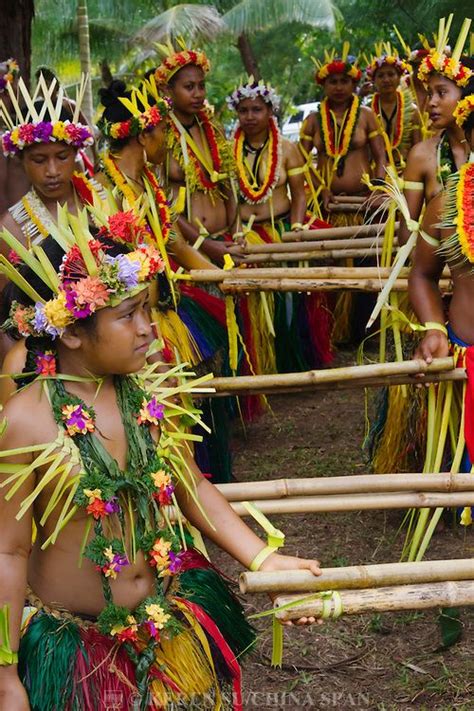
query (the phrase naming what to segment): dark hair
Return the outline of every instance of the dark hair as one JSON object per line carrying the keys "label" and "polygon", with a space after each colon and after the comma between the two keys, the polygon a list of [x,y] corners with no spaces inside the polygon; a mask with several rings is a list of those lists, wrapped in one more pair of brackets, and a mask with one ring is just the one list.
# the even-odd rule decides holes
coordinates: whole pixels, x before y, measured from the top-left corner
{"label": "dark hair", "polygon": [[50,85],[56,79],[56,87],[59,88],[59,80],[55,72],[46,66],[39,66],[34,75],[36,80],[39,80],[40,76],[42,75],[45,81]]}
{"label": "dark hair", "polygon": [[157,67],[152,67],[145,72],[144,77],[145,80],[149,79],[151,76],[155,74]]}
{"label": "dark hair", "polygon": [[[101,88],[98,93],[101,102],[104,107],[103,113],[98,123],[99,128],[101,128],[101,123],[106,122],[114,123],[127,121],[133,116],[120,100],[120,98],[131,98],[131,91],[126,88],[126,84],[123,81],[114,79],[107,88]],[[130,137],[119,139],[113,139],[109,137],[108,141],[112,149],[119,149],[126,145],[131,141]]]}

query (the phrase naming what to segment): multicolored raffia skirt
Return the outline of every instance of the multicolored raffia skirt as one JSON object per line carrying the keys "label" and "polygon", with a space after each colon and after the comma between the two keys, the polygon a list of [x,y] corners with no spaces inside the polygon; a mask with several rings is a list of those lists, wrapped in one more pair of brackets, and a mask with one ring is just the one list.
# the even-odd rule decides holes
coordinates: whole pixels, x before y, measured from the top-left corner
{"label": "multicolored raffia skirt", "polygon": [[242,711],[240,658],[254,643],[254,631],[244,619],[242,608],[230,592],[227,584],[209,564],[204,569],[199,555],[192,551],[189,557],[189,569],[174,578],[167,599],[177,624],[176,633],[171,637],[152,638],[118,642],[113,636],[103,634],[95,621],[79,618],[67,612],[46,607],[33,595],[29,598],[25,612],[19,655],[19,674],[27,691],[32,711],[77,711],[144,710],[205,709]]}

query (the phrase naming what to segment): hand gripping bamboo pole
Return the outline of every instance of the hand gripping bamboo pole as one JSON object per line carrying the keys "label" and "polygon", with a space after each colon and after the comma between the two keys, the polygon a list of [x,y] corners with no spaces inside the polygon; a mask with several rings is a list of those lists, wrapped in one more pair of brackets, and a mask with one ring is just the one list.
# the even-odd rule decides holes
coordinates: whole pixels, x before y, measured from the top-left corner
{"label": "hand gripping bamboo pole", "polygon": [[420,359],[396,362],[307,371],[300,373],[290,373],[266,375],[226,377],[211,379],[207,385],[217,390],[229,392],[237,392],[241,393],[261,389],[269,392],[276,391],[280,388],[301,387],[321,385],[328,386],[346,381],[350,382],[356,380],[362,381],[366,384],[370,384],[370,380],[383,377],[399,375],[412,377],[418,374],[438,373],[454,370],[454,357],[450,357],[434,359],[431,365]]}
{"label": "hand gripping bamboo pole", "polygon": [[474,491],[474,477],[470,474],[454,474],[450,472],[444,473],[423,473],[371,474],[289,479],[275,479],[264,481],[238,482],[215,485],[229,502],[235,502],[249,500],[254,501],[276,499],[322,495],[371,493],[384,492],[420,491],[435,492],[461,492]]}
{"label": "hand gripping bamboo pole", "polygon": [[[359,614],[375,612],[390,612],[408,610],[419,610],[432,608],[474,605],[474,580],[461,580],[409,585],[391,586],[358,590],[340,590],[336,595],[329,593],[296,605],[297,601],[306,599],[308,595],[281,595],[274,600],[274,607],[278,610],[275,614],[276,618],[282,621],[294,620],[303,617],[327,618],[336,617],[340,614]],[[278,609],[290,603],[292,607],[288,609]]]}
{"label": "hand gripping bamboo pole", "polygon": [[268,592],[305,593],[327,590],[355,589],[381,587],[391,585],[429,583],[457,580],[474,580],[474,559],[451,559],[444,560],[363,565],[334,568],[323,568],[320,576],[315,576],[308,570],[294,570],[273,572],[245,572],[240,575],[239,584],[242,593]]}

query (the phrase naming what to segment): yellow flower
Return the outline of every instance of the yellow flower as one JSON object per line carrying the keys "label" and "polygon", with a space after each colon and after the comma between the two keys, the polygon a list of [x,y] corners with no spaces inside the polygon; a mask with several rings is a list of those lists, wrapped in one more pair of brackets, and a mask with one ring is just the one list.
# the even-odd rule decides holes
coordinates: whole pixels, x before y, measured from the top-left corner
{"label": "yellow flower", "polygon": [[114,554],[110,545],[109,547],[105,548],[103,552],[104,552],[104,556],[108,559],[106,560],[112,561],[114,557]]}
{"label": "yellow flower", "polygon": [[63,121],[59,121],[53,124],[52,136],[57,140],[60,141],[65,141],[67,137],[66,131],[66,127]]}
{"label": "yellow flower", "polygon": [[19,138],[19,130],[18,128],[14,128],[11,132],[10,137],[11,141],[16,145],[18,144]]}
{"label": "yellow flower", "polygon": [[167,487],[171,482],[171,478],[169,474],[162,470],[152,473],[152,479],[154,484],[156,488],[160,488],[162,486]]}
{"label": "yellow flower", "polygon": [[155,543],[153,547],[153,551],[158,555],[166,559],[171,548],[171,543],[163,539],[158,539]]}
{"label": "yellow flower", "polygon": [[150,604],[146,606],[146,612],[149,617],[153,622],[158,629],[163,629],[164,625],[167,623],[170,618],[169,614],[165,613],[162,607],[156,604]]}
{"label": "yellow flower", "polygon": [[89,503],[90,503],[95,499],[102,499],[102,494],[101,489],[95,488],[97,489],[92,490],[88,489],[83,489],[83,492],[85,496],[89,498]]}
{"label": "yellow flower", "polygon": [[138,273],[138,281],[141,282],[146,280],[150,271],[150,259],[148,255],[142,251],[138,250],[132,253],[134,254],[128,256],[129,260],[141,263],[140,264],[140,269]]}
{"label": "yellow flower", "polygon": [[65,301],[65,294],[61,291],[56,298],[46,303],[44,307],[44,314],[50,324],[59,329],[67,326],[73,319],[71,312],[66,308]]}

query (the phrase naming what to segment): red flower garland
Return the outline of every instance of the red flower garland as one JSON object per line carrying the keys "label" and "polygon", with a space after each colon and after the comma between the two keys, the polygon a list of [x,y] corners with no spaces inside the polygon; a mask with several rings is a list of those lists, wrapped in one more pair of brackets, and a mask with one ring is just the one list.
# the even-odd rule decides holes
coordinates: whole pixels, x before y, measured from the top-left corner
{"label": "red flower garland", "polygon": [[237,129],[234,136],[234,156],[238,169],[238,177],[240,190],[247,203],[258,203],[263,202],[268,192],[274,188],[278,178],[278,168],[280,157],[280,137],[275,120],[271,120],[269,125],[270,139],[269,152],[272,151],[269,157],[270,163],[267,168],[264,183],[255,190],[250,184],[246,176],[245,166],[243,160],[243,151],[244,135],[240,125]]}
{"label": "red flower garland", "polygon": [[[392,149],[398,148],[402,140],[404,127],[403,122],[404,105],[403,96],[400,91],[397,90],[397,109],[395,127],[393,138],[388,136]],[[377,116],[381,117],[380,102],[380,97],[379,93],[375,93],[372,102],[372,109]]]}

